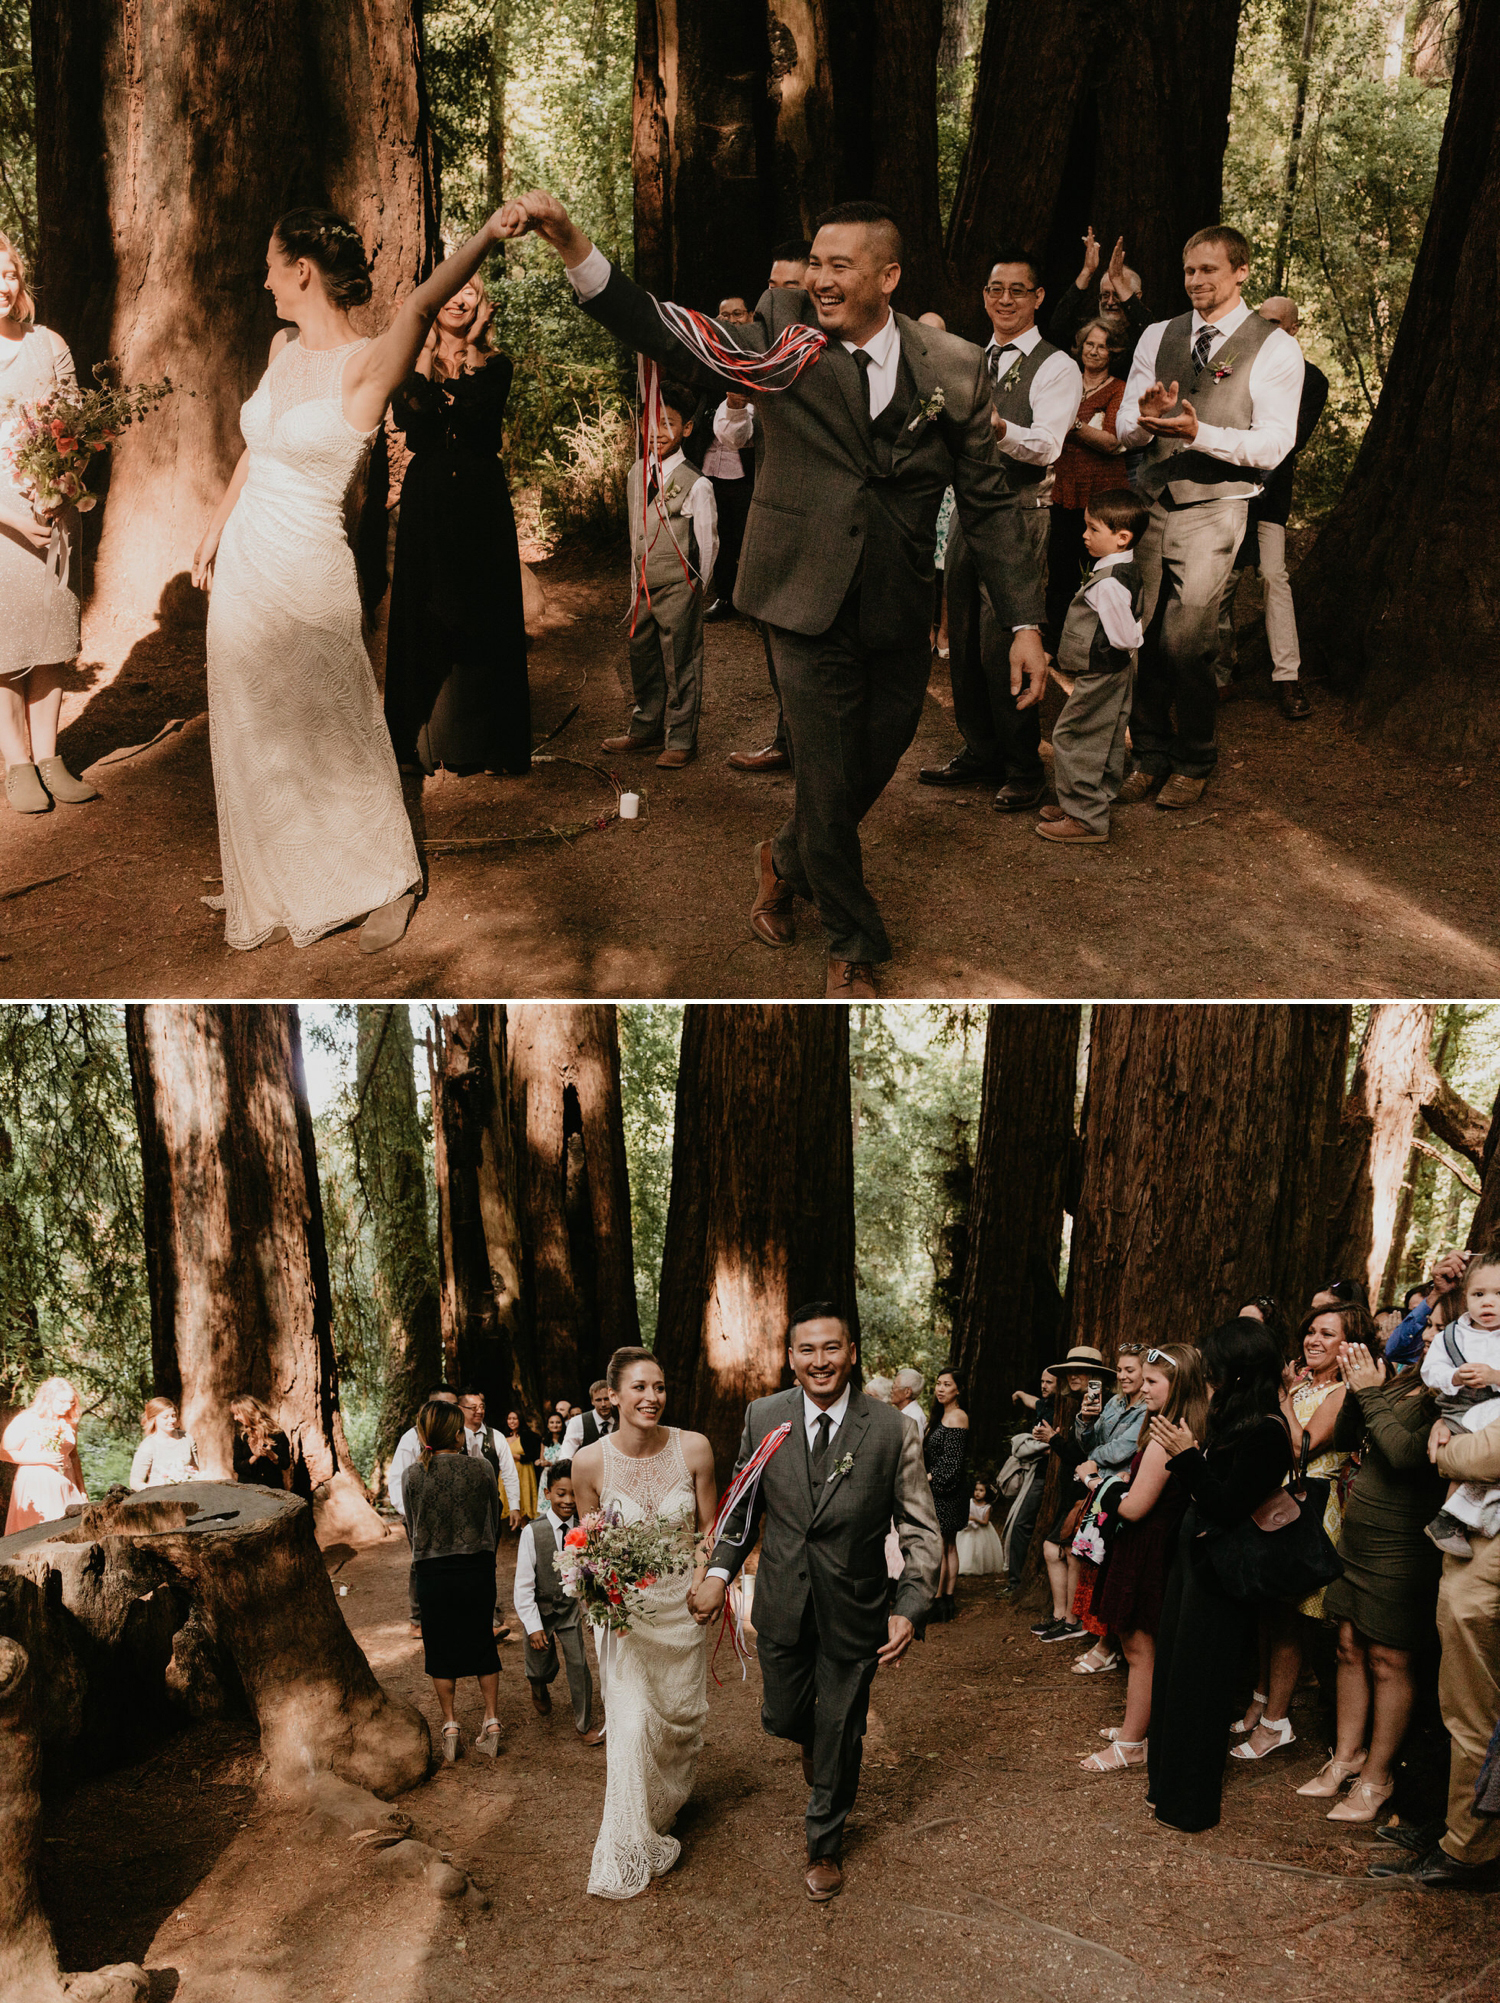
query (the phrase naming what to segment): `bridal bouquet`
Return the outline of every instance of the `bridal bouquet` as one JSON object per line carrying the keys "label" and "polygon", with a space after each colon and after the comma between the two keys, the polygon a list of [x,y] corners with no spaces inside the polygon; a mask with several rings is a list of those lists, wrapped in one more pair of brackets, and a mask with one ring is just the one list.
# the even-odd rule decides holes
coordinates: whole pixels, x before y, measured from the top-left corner
{"label": "bridal bouquet", "polygon": [[85,491],[84,481],[91,461],[129,426],[150,414],[177,388],[170,378],[129,386],[118,382],[118,364],[108,360],[95,366],[96,389],[60,386],[46,397],[30,400],[10,399],[0,421],[0,463],[18,491],[40,515],[56,511],[70,502],[82,513],[94,508],[98,498]]}
{"label": "bridal bouquet", "polygon": [[654,1518],[628,1523],[613,1509],[590,1513],[566,1533],[557,1564],[566,1595],[581,1601],[590,1620],[617,1633],[628,1632],[638,1619],[651,1619],[638,1598],[632,1606],[630,1593],[655,1585],[660,1577],[682,1572],[691,1559],[694,1545],[691,1518]]}

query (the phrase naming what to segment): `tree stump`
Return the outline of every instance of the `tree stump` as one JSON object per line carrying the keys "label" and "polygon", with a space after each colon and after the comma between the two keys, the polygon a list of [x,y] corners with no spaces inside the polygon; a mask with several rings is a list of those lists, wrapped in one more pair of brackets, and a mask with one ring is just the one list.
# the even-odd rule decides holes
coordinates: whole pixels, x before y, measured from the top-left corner
{"label": "tree stump", "polygon": [[0,1827],[6,1834],[0,1846],[0,1995],[9,2003],[63,2003],[63,1991],[51,1930],[40,1903],[36,1873],[40,1849],[40,1791],[41,1747],[36,1718],[35,1677],[28,1651],[16,1640],[0,1635]]}
{"label": "tree stump", "polygon": [[246,1710],[257,1723],[272,1782],[284,1787],[326,1771],[387,1798],[424,1779],[430,1756],[429,1729],[416,1709],[385,1694],[344,1620],[313,1533],[310,1506],[285,1492],[201,1481],[89,1508],[65,1522],[39,1525],[0,1541],[0,1630],[22,1626],[39,1651],[38,1677],[72,1693],[73,1702],[56,1706],[47,1749],[85,1739],[97,1746],[118,1690],[201,1715]]}

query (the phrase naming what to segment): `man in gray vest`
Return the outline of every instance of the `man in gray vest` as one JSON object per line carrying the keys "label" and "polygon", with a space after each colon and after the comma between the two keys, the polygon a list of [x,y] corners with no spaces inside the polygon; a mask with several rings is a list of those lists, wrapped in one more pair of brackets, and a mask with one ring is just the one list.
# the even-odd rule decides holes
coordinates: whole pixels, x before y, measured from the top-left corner
{"label": "man in gray vest", "polygon": [[[1054,466],[1077,415],[1084,387],[1077,362],[1043,338],[1035,319],[1044,296],[1035,264],[1020,250],[1003,249],[994,257],[982,297],[993,332],[985,351],[997,443],[1020,509],[1020,517],[1045,581]],[[921,784],[953,786],[997,776],[1002,782],[994,803],[999,811],[1018,811],[1037,803],[1044,789],[1039,706],[1018,707],[1011,690],[1008,657],[1009,633],[1002,628],[970,555],[960,521],[954,520],[945,559],[954,715],[965,747],[944,766],[920,770]]]}
{"label": "man in gray vest", "polygon": [[1184,279],[1192,311],[1146,328],[1136,349],[1115,431],[1121,445],[1149,448],[1134,484],[1155,505],[1136,559],[1145,579],[1144,637],[1130,722],[1135,766],[1117,799],[1123,807],[1157,794],[1157,806],[1174,810],[1197,802],[1216,763],[1218,619],[1220,605],[1245,528],[1249,502],[1294,446],[1305,365],[1296,340],[1245,304],[1240,293],[1249,271],[1249,247],[1239,231],[1220,226],[1195,233],[1184,248]]}

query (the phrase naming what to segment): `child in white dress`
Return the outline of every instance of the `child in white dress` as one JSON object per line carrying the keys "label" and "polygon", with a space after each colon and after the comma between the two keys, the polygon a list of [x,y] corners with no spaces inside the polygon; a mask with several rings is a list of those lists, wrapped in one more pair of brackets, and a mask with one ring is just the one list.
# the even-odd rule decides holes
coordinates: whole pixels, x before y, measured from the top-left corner
{"label": "child in white dress", "polygon": [[959,1531],[956,1541],[961,1576],[997,1573],[1005,1569],[1001,1540],[991,1522],[992,1502],[988,1484],[982,1479],[976,1481],[970,1503],[968,1525]]}

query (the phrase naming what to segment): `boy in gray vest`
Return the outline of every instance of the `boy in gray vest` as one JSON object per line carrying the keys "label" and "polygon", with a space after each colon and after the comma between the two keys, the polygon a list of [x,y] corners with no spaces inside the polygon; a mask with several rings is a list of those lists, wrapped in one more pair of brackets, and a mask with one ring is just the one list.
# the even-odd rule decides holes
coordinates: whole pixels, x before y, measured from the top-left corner
{"label": "boy in gray vest", "polygon": [[555,1462],[550,1473],[546,1510],[521,1530],[512,1599],[525,1636],[524,1665],[535,1710],[544,1717],[553,1709],[549,1686],[558,1673],[560,1651],[566,1669],[576,1730],[586,1745],[597,1745],[604,1738],[604,1728],[593,1729],[593,1683],[584,1650],[580,1602],[565,1595],[557,1561],[566,1532],[574,1523],[574,1502],[570,1461]]}
{"label": "boy in gray vest", "polygon": [[1108,841],[1111,805],[1124,779],[1126,734],[1146,586],[1133,550],[1150,517],[1150,506],[1131,488],[1100,491],[1086,504],[1084,542],[1093,567],[1069,605],[1058,646],[1057,665],[1062,672],[1074,678],[1073,689],[1052,733],[1057,806],[1043,807],[1035,832],[1049,841],[1071,844],[1101,844]]}
{"label": "boy in gray vest", "polygon": [[1250,500],[1294,446],[1304,367],[1297,341],[1247,306],[1240,295],[1249,267],[1249,247],[1239,231],[1220,226],[1196,232],[1184,247],[1184,280],[1192,311],[1146,328],[1135,351],[1115,430],[1126,449],[1148,448],[1134,483],[1154,506],[1137,558],[1146,581],[1145,641],[1140,655],[1130,727],[1136,765],[1118,795],[1122,806],[1145,801],[1159,786],[1158,807],[1183,808],[1199,799],[1216,763],[1218,609],[1242,538]]}
{"label": "boy in gray vest", "polygon": [[717,518],[713,485],[686,459],[681,442],[692,432],[697,393],[665,381],[660,386],[661,419],[655,440],[660,467],[660,493],[654,475],[648,492],[644,457],[636,459],[628,477],[627,498],[631,541],[632,591],[639,593],[628,649],[635,701],[628,732],[603,740],[603,749],[613,753],[662,747],[657,766],[678,769],[694,759],[702,688],[705,591],[717,560]]}

